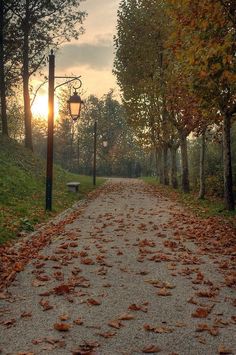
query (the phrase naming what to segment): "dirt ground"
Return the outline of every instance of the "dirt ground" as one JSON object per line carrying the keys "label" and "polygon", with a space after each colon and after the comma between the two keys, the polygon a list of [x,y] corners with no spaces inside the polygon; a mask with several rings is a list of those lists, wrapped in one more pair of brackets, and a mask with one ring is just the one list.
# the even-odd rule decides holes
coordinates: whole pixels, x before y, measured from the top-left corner
{"label": "dirt ground", "polygon": [[[185,229],[192,227],[182,221],[187,212],[176,203],[162,196],[158,191],[138,180],[126,179],[112,179],[87,201],[78,205],[76,218],[65,217],[64,228],[57,228],[57,223],[62,224],[64,217],[54,225],[53,232],[39,253],[35,254],[30,262],[17,272],[15,280],[0,295],[0,348],[2,354],[43,354],[132,355],[150,353],[189,355],[236,354],[236,298],[234,284],[226,280],[225,273],[230,271],[231,264],[227,264],[231,256],[208,252],[196,241],[193,227],[191,239]],[[37,237],[37,233],[32,237],[32,244]]]}

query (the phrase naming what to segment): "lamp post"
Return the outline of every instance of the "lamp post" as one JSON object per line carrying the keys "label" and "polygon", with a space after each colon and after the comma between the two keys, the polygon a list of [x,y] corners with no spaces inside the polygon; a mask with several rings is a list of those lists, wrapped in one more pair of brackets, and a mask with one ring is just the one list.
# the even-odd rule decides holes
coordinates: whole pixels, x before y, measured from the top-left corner
{"label": "lamp post", "polygon": [[[62,86],[72,82],[76,80],[79,81],[79,88],[74,88],[75,90],[74,94],[69,98],[68,102],[68,106],[71,117],[75,122],[79,118],[81,110],[81,106],[83,102],[80,97],[77,93],[76,89],[81,88],[82,84],[80,77],[67,77],[55,76],[55,56],[52,50],[49,56],[49,67],[48,90],[48,128],[47,151],[47,157],[46,180],[46,210],[52,211],[52,196],[53,174],[53,141],[54,119],[54,94],[56,89]],[[67,79],[66,81],[60,84],[55,87],[55,79]]]}

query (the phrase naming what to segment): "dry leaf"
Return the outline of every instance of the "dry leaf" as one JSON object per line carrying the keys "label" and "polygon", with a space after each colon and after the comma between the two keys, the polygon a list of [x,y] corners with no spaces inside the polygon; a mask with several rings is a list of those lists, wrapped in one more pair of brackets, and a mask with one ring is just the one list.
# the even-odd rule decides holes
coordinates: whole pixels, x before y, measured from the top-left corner
{"label": "dry leaf", "polygon": [[94,261],[92,259],[88,258],[81,258],[80,262],[82,263],[80,264],[89,265],[94,265]]}
{"label": "dry leaf", "polygon": [[196,309],[195,312],[192,313],[192,317],[199,318],[206,318],[209,314],[211,310],[212,309],[206,308],[204,308],[200,307]]}
{"label": "dry leaf", "polygon": [[69,316],[67,314],[63,314],[65,315],[62,315],[59,317],[61,321],[65,321],[69,319]]}
{"label": "dry leaf", "polygon": [[105,338],[109,338],[114,336],[118,333],[114,332],[107,332],[103,333],[99,333],[97,334]]}
{"label": "dry leaf", "polygon": [[124,315],[119,316],[118,320],[119,319],[120,320],[131,320],[135,318],[134,315],[126,313],[122,314]]}
{"label": "dry leaf", "polygon": [[218,353],[221,354],[233,354],[232,350],[230,350],[230,349],[225,347],[224,345],[220,345],[218,349]]}
{"label": "dry leaf", "polygon": [[139,311],[147,312],[147,306],[143,305],[132,304],[127,308],[130,310],[137,311],[141,310]]}
{"label": "dry leaf", "polygon": [[54,326],[55,329],[59,331],[67,331],[69,330],[71,326],[69,324],[63,323],[55,323]]}
{"label": "dry leaf", "polygon": [[74,323],[78,325],[82,325],[84,322],[81,318],[77,318],[79,319],[74,320]]}
{"label": "dry leaf", "polygon": [[49,301],[47,300],[42,300],[44,299],[40,300],[39,304],[42,306],[44,311],[46,311],[54,308],[53,307],[53,306],[49,304]]}
{"label": "dry leaf", "polygon": [[108,324],[109,326],[114,328],[119,329],[123,326],[122,322],[119,320],[112,320],[114,321],[109,321]]}
{"label": "dry leaf", "polygon": [[170,296],[171,294],[172,293],[165,288],[160,289],[157,293],[157,295],[162,296]]}
{"label": "dry leaf", "polygon": [[90,305],[92,305],[97,306],[101,304],[101,302],[95,299],[94,299],[90,298],[92,299],[87,299],[87,303]]}
{"label": "dry leaf", "polygon": [[154,345],[150,345],[142,349],[142,352],[145,353],[157,353],[161,351],[162,350],[158,347]]}
{"label": "dry leaf", "polygon": [[65,284],[62,284],[54,288],[54,292],[58,295],[61,295],[70,293],[70,289],[69,285]]}

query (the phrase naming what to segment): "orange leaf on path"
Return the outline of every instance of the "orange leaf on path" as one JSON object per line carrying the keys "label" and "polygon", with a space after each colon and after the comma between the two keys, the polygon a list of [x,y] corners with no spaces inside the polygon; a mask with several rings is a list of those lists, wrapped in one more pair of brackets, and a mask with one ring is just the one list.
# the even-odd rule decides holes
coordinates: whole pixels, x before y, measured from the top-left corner
{"label": "orange leaf on path", "polygon": [[109,321],[108,324],[109,326],[114,328],[119,329],[123,326],[122,322],[119,320],[112,320],[114,321]]}
{"label": "orange leaf on path", "polygon": [[91,305],[97,306],[101,304],[101,302],[95,299],[91,298],[92,299],[88,299],[87,302],[90,306]]}
{"label": "orange leaf on path", "polygon": [[135,318],[134,315],[127,313],[122,314],[121,317],[120,315],[118,319],[121,320],[131,320]]}
{"label": "orange leaf on path", "polygon": [[160,289],[157,293],[157,295],[162,296],[170,296],[171,294],[172,293],[165,288]]}
{"label": "orange leaf on path", "polygon": [[212,309],[206,308],[204,308],[200,307],[196,309],[195,312],[192,313],[192,317],[199,318],[206,318],[209,314],[211,310]]}
{"label": "orange leaf on path", "polygon": [[82,325],[84,322],[81,318],[77,318],[79,319],[74,320],[74,323],[78,325]]}
{"label": "orange leaf on path", "polygon": [[116,332],[107,332],[103,333],[99,333],[97,334],[105,338],[109,338],[115,336],[116,334]]}
{"label": "orange leaf on path", "polygon": [[218,349],[218,353],[221,354],[233,354],[233,352],[229,349],[224,346],[225,345],[220,345]]}
{"label": "orange leaf on path", "polygon": [[59,331],[67,331],[69,330],[71,326],[69,324],[63,323],[55,323],[54,326],[55,329]]}
{"label": "orange leaf on path", "polygon": [[137,311],[141,310],[139,311],[147,312],[147,306],[143,305],[132,304],[127,308],[130,310]]}
{"label": "orange leaf on path", "polygon": [[145,353],[157,353],[161,351],[162,350],[158,347],[154,345],[150,345],[142,349],[142,352]]}

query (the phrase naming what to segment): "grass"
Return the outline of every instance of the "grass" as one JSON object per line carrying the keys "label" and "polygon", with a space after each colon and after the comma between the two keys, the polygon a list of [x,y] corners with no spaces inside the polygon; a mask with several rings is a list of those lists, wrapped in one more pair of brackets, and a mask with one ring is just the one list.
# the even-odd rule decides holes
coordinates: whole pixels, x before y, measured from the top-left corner
{"label": "grass", "polygon": [[[85,197],[94,188],[91,177],[72,174],[67,172],[58,166],[54,166],[53,203],[53,212],[45,212],[45,162],[35,156],[29,151],[20,145],[8,139],[1,138],[0,143],[1,147],[0,152],[0,162],[1,166],[0,173],[0,244],[17,237],[23,231],[34,231],[35,225],[46,221],[72,205],[76,201]],[[79,194],[68,192],[66,184],[68,181],[77,181],[81,182]],[[102,179],[97,179],[97,187],[106,180]]]}
{"label": "grass", "polygon": [[169,186],[160,185],[156,178],[150,177],[144,177],[143,180],[148,183],[159,187],[157,188],[167,196],[175,200],[183,205],[189,209],[197,215],[203,218],[213,217],[217,216],[223,217],[231,222],[236,226],[236,211],[226,211],[224,208],[224,204],[221,199],[208,196],[204,199],[198,199],[197,193],[193,192],[189,193],[185,193],[178,189],[176,190]]}

